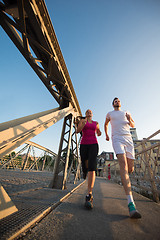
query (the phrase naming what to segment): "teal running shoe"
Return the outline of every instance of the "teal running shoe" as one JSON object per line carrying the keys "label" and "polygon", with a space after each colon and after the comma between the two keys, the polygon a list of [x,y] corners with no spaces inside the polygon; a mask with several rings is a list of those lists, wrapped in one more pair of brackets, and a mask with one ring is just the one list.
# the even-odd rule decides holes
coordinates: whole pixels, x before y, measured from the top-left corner
{"label": "teal running shoe", "polygon": [[141,218],[141,214],[137,211],[135,206],[133,202],[130,202],[128,205],[130,218],[135,218],[136,219]]}
{"label": "teal running shoe", "polygon": [[90,210],[91,209],[93,208],[93,195],[89,194],[90,195],[86,196],[85,203],[85,207]]}

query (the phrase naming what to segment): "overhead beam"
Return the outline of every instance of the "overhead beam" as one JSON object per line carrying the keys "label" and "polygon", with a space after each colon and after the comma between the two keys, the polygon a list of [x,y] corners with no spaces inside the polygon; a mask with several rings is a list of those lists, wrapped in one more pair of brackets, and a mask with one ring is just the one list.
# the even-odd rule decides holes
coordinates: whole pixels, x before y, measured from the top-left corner
{"label": "overhead beam", "polygon": [[61,107],[67,107],[70,103],[77,113],[77,115],[82,115],[78,101],[70,78],[62,53],[48,12],[44,0],[33,0],[27,1],[21,0],[15,1],[5,0],[5,5],[1,4],[0,11],[0,23],[2,27],[7,34],[22,54],[38,76]]}
{"label": "overhead beam", "polygon": [[62,109],[58,108],[34,114],[3,123],[0,124],[0,140],[1,138],[0,147],[0,158],[7,154],[24,143],[37,135],[63,118],[71,113],[74,114],[74,110],[72,106],[70,105],[69,107]]}

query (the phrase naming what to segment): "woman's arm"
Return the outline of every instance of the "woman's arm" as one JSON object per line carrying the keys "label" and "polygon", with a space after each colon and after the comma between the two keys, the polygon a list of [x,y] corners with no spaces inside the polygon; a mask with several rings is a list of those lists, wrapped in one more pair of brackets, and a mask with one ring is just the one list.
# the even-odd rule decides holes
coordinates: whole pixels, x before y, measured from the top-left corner
{"label": "woman's arm", "polygon": [[99,123],[97,121],[96,125],[97,123],[97,127],[96,130],[97,136],[101,136],[102,133],[101,132],[99,127]]}
{"label": "woman's arm", "polygon": [[82,118],[78,124],[76,131],[76,133],[80,133],[84,127],[87,122],[87,118],[83,119]]}

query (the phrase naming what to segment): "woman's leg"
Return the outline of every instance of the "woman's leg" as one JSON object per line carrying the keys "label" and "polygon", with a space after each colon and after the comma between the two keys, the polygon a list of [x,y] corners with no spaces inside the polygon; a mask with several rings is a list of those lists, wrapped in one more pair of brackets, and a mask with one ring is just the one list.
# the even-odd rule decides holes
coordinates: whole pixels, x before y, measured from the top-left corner
{"label": "woman's leg", "polygon": [[87,145],[80,145],[80,151],[81,161],[83,174],[83,178],[86,179],[87,174],[88,170],[88,159],[87,161],[88,155],[88,149]]}
{"label": "woman's leg", "polygon": [[92,144],[89,149],[89,154],[88,169],[88,194],[92,194],[93,189],[95,181],[96,174],[95,173],[97,166],[97,162],[98,148],[98,144]]}
{"label": "woman's leg", "polygon": [[95,171],[89,171],[88,174],[88,194],[92,194],[93,186],[94,188],[95,178]]}

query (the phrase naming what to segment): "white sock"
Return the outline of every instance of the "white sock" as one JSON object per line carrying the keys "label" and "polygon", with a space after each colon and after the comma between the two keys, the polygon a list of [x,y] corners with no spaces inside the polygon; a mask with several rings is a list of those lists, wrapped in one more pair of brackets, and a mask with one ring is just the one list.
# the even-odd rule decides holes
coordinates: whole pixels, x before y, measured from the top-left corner
{"label": "white sock", "polygon": [[131,195],[127,195],[127,199],[129,205],[130,202],[133,202],[135,205],[133,198],[132,193]]}

